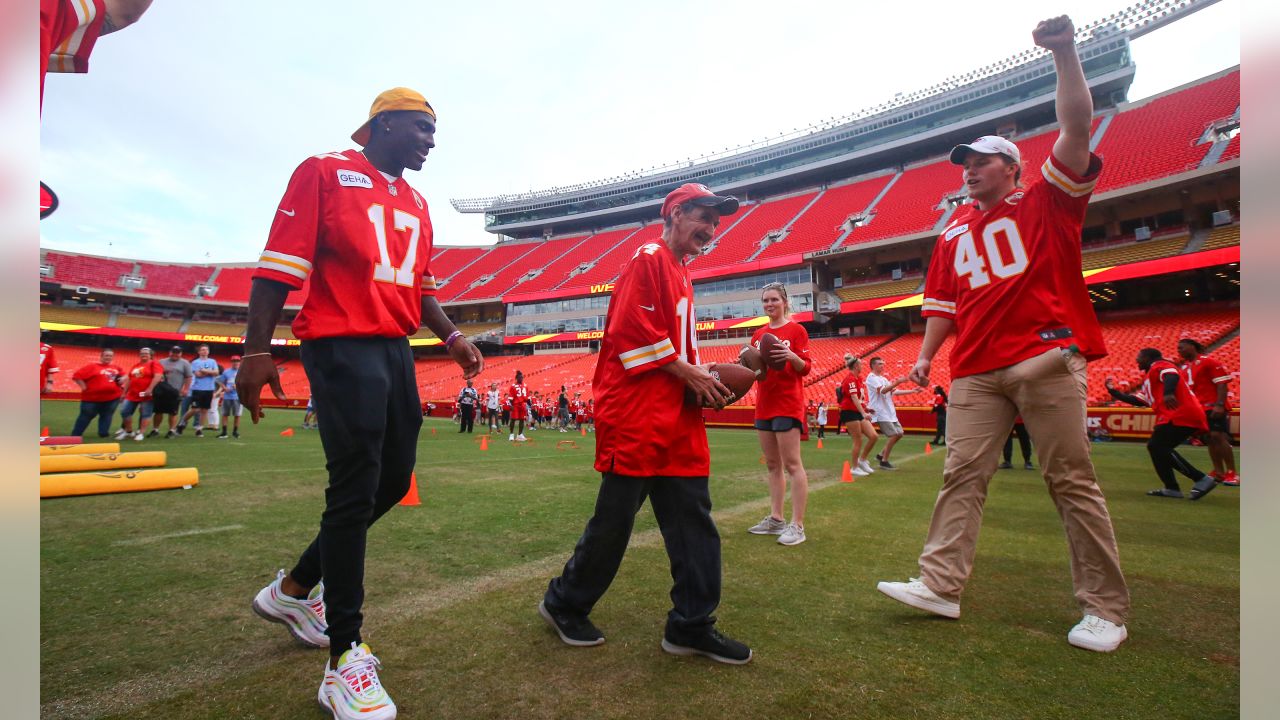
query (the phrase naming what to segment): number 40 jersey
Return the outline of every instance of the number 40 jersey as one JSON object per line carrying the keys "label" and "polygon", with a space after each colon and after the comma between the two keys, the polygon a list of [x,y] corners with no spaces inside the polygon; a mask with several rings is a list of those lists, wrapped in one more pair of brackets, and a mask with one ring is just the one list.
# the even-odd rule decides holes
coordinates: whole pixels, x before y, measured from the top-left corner
{"label": "number 40 jersey", "polygon": [[1078,176],[1051,155],[1041,167],[1042,178],[1027,189],[1016,189],[985,212],[970,203],[959,207],[936,243],[926,278],[922,315],[954,318],[957,337],[949,359],[952,379],[1007,367],[1054,348],[1075,345],[1086,359],[1093,360],[1106,356],[1105,344],[1081,272],[1081,229],[1086,207],[1101,169],[1101,160],[1094,155],[1085,176]]}
{"label": "number 40 jersey", "polygon": [[293,325],[293,332],[302,341],[330,337],[402,337],[415,333],[421,325],[421,296],[435,294],[435,280],[428,268],[433,244],[432,227],[426,202],[402,177],[386,177],[355,149],[307,158],[295,171],[274,216],[268,240],[252,277],[276,280],[298,290],[310,278],[308,295]]}

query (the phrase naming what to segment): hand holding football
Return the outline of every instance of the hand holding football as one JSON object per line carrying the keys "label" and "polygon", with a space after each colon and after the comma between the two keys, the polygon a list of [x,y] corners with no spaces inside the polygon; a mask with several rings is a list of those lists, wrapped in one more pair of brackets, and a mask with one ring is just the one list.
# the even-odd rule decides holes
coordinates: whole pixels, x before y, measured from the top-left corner
{"label": "hand holding football", "polygon": [[746,345],[740,350],[739,363],[743,366],[753,371],[758,379],[763,379],[768,371],[760,351],[750,345]]}
{"label": "hand holding football", "polygon": [[787,350],[786,346],[772,333],[764,333],[760,338],[758,342],[759,351],[766,364],[770,369],[777,370],[782,370],[787,366],[788,362],[787,358],[780,353],[774,353],[778,349]]}
{"label": "hand holding football", "polygon": [[[753,371],[742,365],[727,363],[717,363],[708,367],[709,374],[730,391],[731,397],[726,404],[730,404],[744,397],[755,383],[756,375]],[[692,390],[686,388],[685,395],[686,402],[698,405],[698,401]],[[714,405],[703,403],[703,407],[717,407]]]}

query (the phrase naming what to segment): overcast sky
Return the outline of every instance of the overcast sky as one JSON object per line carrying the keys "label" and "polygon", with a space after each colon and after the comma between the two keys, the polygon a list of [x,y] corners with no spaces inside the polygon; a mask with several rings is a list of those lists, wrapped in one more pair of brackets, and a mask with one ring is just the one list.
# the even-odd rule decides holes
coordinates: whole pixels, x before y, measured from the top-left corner
{"label": "overcast sky", "polygon": [[[887,3],[648,0],[642,3],[558,2],[376,3],[221,0],[209,4],[158,0],[137,25],[99,40],[86,75],[48,75],[43,108],[41,177],[57,191],[62,207],[40,226],[42,247],[151,260],[186,262],[249,262],[258,258],[277,203],[294,168],[309,155],[354,147],[348,135],[365,120],[373,97],[386,88],[402,85],[421,90],[439,113],[437,145],[421,172],[406,174],[432,205],[436,245],[487,244],[496,239],[483,230],[483,216],[456,214],[447,201],[595,180],[725,149],[871,106],[1031,48],[1030,31],[1039,19],[1069,10],[1080,26],[1126,7],[1125,0],[1017,3],[972,8],[949,3]],[[1137,72],[1129,99],[1141,99],[1239,63],[1240,0],[1224,1],[1133,43]]]}

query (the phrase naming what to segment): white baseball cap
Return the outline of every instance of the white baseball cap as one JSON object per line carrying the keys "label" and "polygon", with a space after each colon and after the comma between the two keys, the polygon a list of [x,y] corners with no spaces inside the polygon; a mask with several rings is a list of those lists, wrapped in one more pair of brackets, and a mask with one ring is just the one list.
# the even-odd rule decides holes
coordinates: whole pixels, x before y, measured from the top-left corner
{"label": "white baseball cap", "polygon": [[950,160],[953,164],[962,165],[966,154],[970,151],[985,154],[1003,154],[1008,156],[1016,163],[1020,163],[1020,153],[1016,145],[1003,137],[991,135],[981,137],[968,144],[955,145],[950,154]]}

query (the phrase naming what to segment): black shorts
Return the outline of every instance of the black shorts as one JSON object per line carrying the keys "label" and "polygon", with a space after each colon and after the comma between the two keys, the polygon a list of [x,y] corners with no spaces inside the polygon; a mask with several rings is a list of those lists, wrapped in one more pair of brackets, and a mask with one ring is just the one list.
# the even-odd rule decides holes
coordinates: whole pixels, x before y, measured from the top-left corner
{"label": "black shorts", "polygon": [[193,406],[199,409],[206,410],[210,409],[212,405],[212,399],[214,394],[214,390],[192,390],[191,394]]}
{"label": "black shorts", "polygon": [[861,422],[865,417],[859,412],[852,410],[840,410],[839,425],[842,427],[851,422]]}
{"label": "black shorts", "polygon": [[1230,435],[1230,420],[1229,415],[1225,414],[1220,418],[1215,418],[1206,411],[1208,426],[1210,432],[1221,432]]}
{"label": "black shorts", "polygon": [[157,384],[153,392],[154,397],[153,406],[155,414],[177,414],[181,398],[179,391],[167,383],[162,381],[161,383]]}
{"label": "black shorts", "polygon": [[786,432],[794,429],[803,430],[803,425],[799,419],[788,417],[776,417],[767,419],[759,419],[754,421],[754,426],[756,430],[771,432]]}

